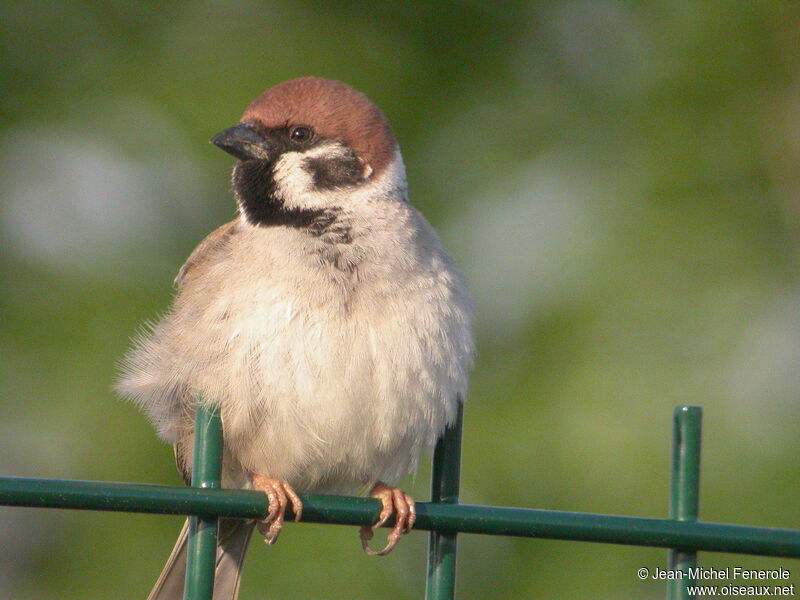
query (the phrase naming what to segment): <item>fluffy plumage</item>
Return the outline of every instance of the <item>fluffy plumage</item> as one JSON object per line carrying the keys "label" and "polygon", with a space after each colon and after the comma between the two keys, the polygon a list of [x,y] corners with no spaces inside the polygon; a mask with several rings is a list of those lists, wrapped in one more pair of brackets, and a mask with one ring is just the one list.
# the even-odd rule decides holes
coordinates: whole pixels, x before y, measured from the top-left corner
{"label": "fluffy plumage", "polygon": [[[396,142],[381,112],[362,95],[337,82],[304,77],[268,90],[248,107],[241,121],[282,149],[276,157],[259,154],[236,164],[233,187],[242,213],[238,219],[217,229],[192,252],[176,279],[177,293],[167,315],[139,337],[124,361],[118,391],[144,409],[165,441],[175,444],[178,462],[186,476],[191,470],[193,404],[199,400],[220,407],[224,433],[223,487],[250,487],[249,472],[288,482],[300,493],[359,493],[380,481],[392,484],[416,466],[421,451],[429,449],[456,415],[457,397],[465,395],[473,347],[471,333],[472,305],[463,280],[427,221],[407,202],[405,170]],[[363,177],[343,179],[341,184],[321,185],[318,169],[336,170],[338,164],[352,165],[353,152],[363,166]],[[296,147],[275,137],[297,123],[314,128],[314,145]]]}
{"label": "fluffy plumage", "polygon": [[466,393],[467,369],[472,346],[469,334],[470,307],[463,283],[426,220],[408,204],[389,194],[372,193],[398,172],[396,168],[372,185],[350,196],[347,220],[353,240],[339,246],[291,227],[259,228],[238,220],[220,228],[190,258],[181,274],[179,291],[168,314],[147,334],[140,338],[126,360],[119,391],[145,408],[164,440],[189,448],[193,398],[200,398],[221,408],[226,447],[244,468],[288,481],[300,492],[357,492],[380,479],[392,484],[415,465],[420,450],[430,448],[447,423],[455,417],[455,396]]}

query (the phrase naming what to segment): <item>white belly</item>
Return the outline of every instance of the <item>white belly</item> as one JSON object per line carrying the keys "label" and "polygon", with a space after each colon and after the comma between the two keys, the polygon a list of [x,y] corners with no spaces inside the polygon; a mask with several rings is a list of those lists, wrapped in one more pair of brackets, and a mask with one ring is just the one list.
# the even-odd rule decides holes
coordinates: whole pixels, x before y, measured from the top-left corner
{"label": "white belly", "polygon": [[456,417],[456,396],[464,394],[472,349],[470,330],[471,306],[463,284],[437,243],[395,267],[378,261],[373,269],[366,260],[357,273],[343,273],[323,264],[295,244],[298,233],[261,230],[238,239],[229,259],[186,284],[170,313],[129,358],[135,376],[123,381],[123,391],[144,405],[166,439],[173,441],[185,431],[187,411],[161,409],[169,396],[198,397],[221,407],[227,453],[249,471],[288,481],[300,492],[356,492],[380,479],[391,484],[416,465],[421,451],[432,447],[445,425]]}
{"label": "white belly", "polygon": [[339,289],[323,290],[310,301],[283,290],[259,286],[244,294],[242,308],[228,312],[235,315],[232,339],[227,342],[227,363],[214,379],[227,378],[228,400],[221,405],[227,445],[245,468],[291,482],[300,491],[352,491],[380,480],[394,482],[415,465],[421,450],[431,447],[446,422],[454,418],[457,391],[453,368],[458,358],[444,341],[444,315],[435,314],[425,303],[425,295],[406,294],[377,303],[372,294],[350,296],[347,307]]}

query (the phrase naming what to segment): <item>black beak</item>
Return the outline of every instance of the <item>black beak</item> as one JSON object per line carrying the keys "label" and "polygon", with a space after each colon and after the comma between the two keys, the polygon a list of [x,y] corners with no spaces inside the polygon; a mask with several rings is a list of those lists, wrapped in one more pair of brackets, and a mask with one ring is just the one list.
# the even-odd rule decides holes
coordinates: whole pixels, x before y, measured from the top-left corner
{"label": "black beak", "polygon": [[265,138],[254,130],[252,122],[243,122],[224,130],[213,137],[210,142],[238,159],[243,161],[257,159],[270,159],[273,148]]}

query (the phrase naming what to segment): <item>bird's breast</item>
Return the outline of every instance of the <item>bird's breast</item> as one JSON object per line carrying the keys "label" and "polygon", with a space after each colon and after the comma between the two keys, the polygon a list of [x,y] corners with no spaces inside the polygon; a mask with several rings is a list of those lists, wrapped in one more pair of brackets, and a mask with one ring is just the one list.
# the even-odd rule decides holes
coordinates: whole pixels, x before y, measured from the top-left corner
{"label": "bird's breast", "polygon": [[367,264],[354,273],[344,272],[300,251],[292,253],[284,247],[280,264],[270,254],[264,254],[260,266],[252,257],[226,267],[224,292],[214,293],[201,315],[194,315],[193,332],[195,347],[210,348],[204,369],[198,370],[194,382],[202,395],[220,403],[228,448],[247,469],[290,481],[301,491],[351,491],[380,479],[392,482],[414,466],[421,450],[431,446],[447,421],[455,417],[456,395],[465,391],[467,365],[471,348],[466,300],[455,294],[449,274],[430,270],[401,269],[388,274],[385,265],[374,275]]}

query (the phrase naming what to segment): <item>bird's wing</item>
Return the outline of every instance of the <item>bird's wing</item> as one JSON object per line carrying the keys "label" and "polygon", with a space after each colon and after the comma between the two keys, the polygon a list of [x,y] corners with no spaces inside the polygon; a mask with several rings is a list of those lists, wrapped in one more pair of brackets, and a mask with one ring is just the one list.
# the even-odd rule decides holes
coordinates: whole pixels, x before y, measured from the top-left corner
{"label": "bird's wing", "polygon": [[174,281],[175,287],[179,289],[195,267],[201,265],[208,260],[209,256],[225,244],[234,233],[238,222],[236,219],[219,227],[205,238],[192,252],[186,261],[180,269]]}
{"label": "bird's wing", "polygon": [[[234,220],[219,227],[206,237],[191,253],[180,269],[174,281],[175,286],[179,292],[187,280],[202,270],[203,265],[214,260],[214,256],[224,251],[225,247],[230,239],[235,233],[238,221]],[[183,436],[173,445],[176,467],[187,485],[191,485],[191,470],[189,466],[192,449],[192,437]],[[180,404],[188,405],[188,401]]]}

